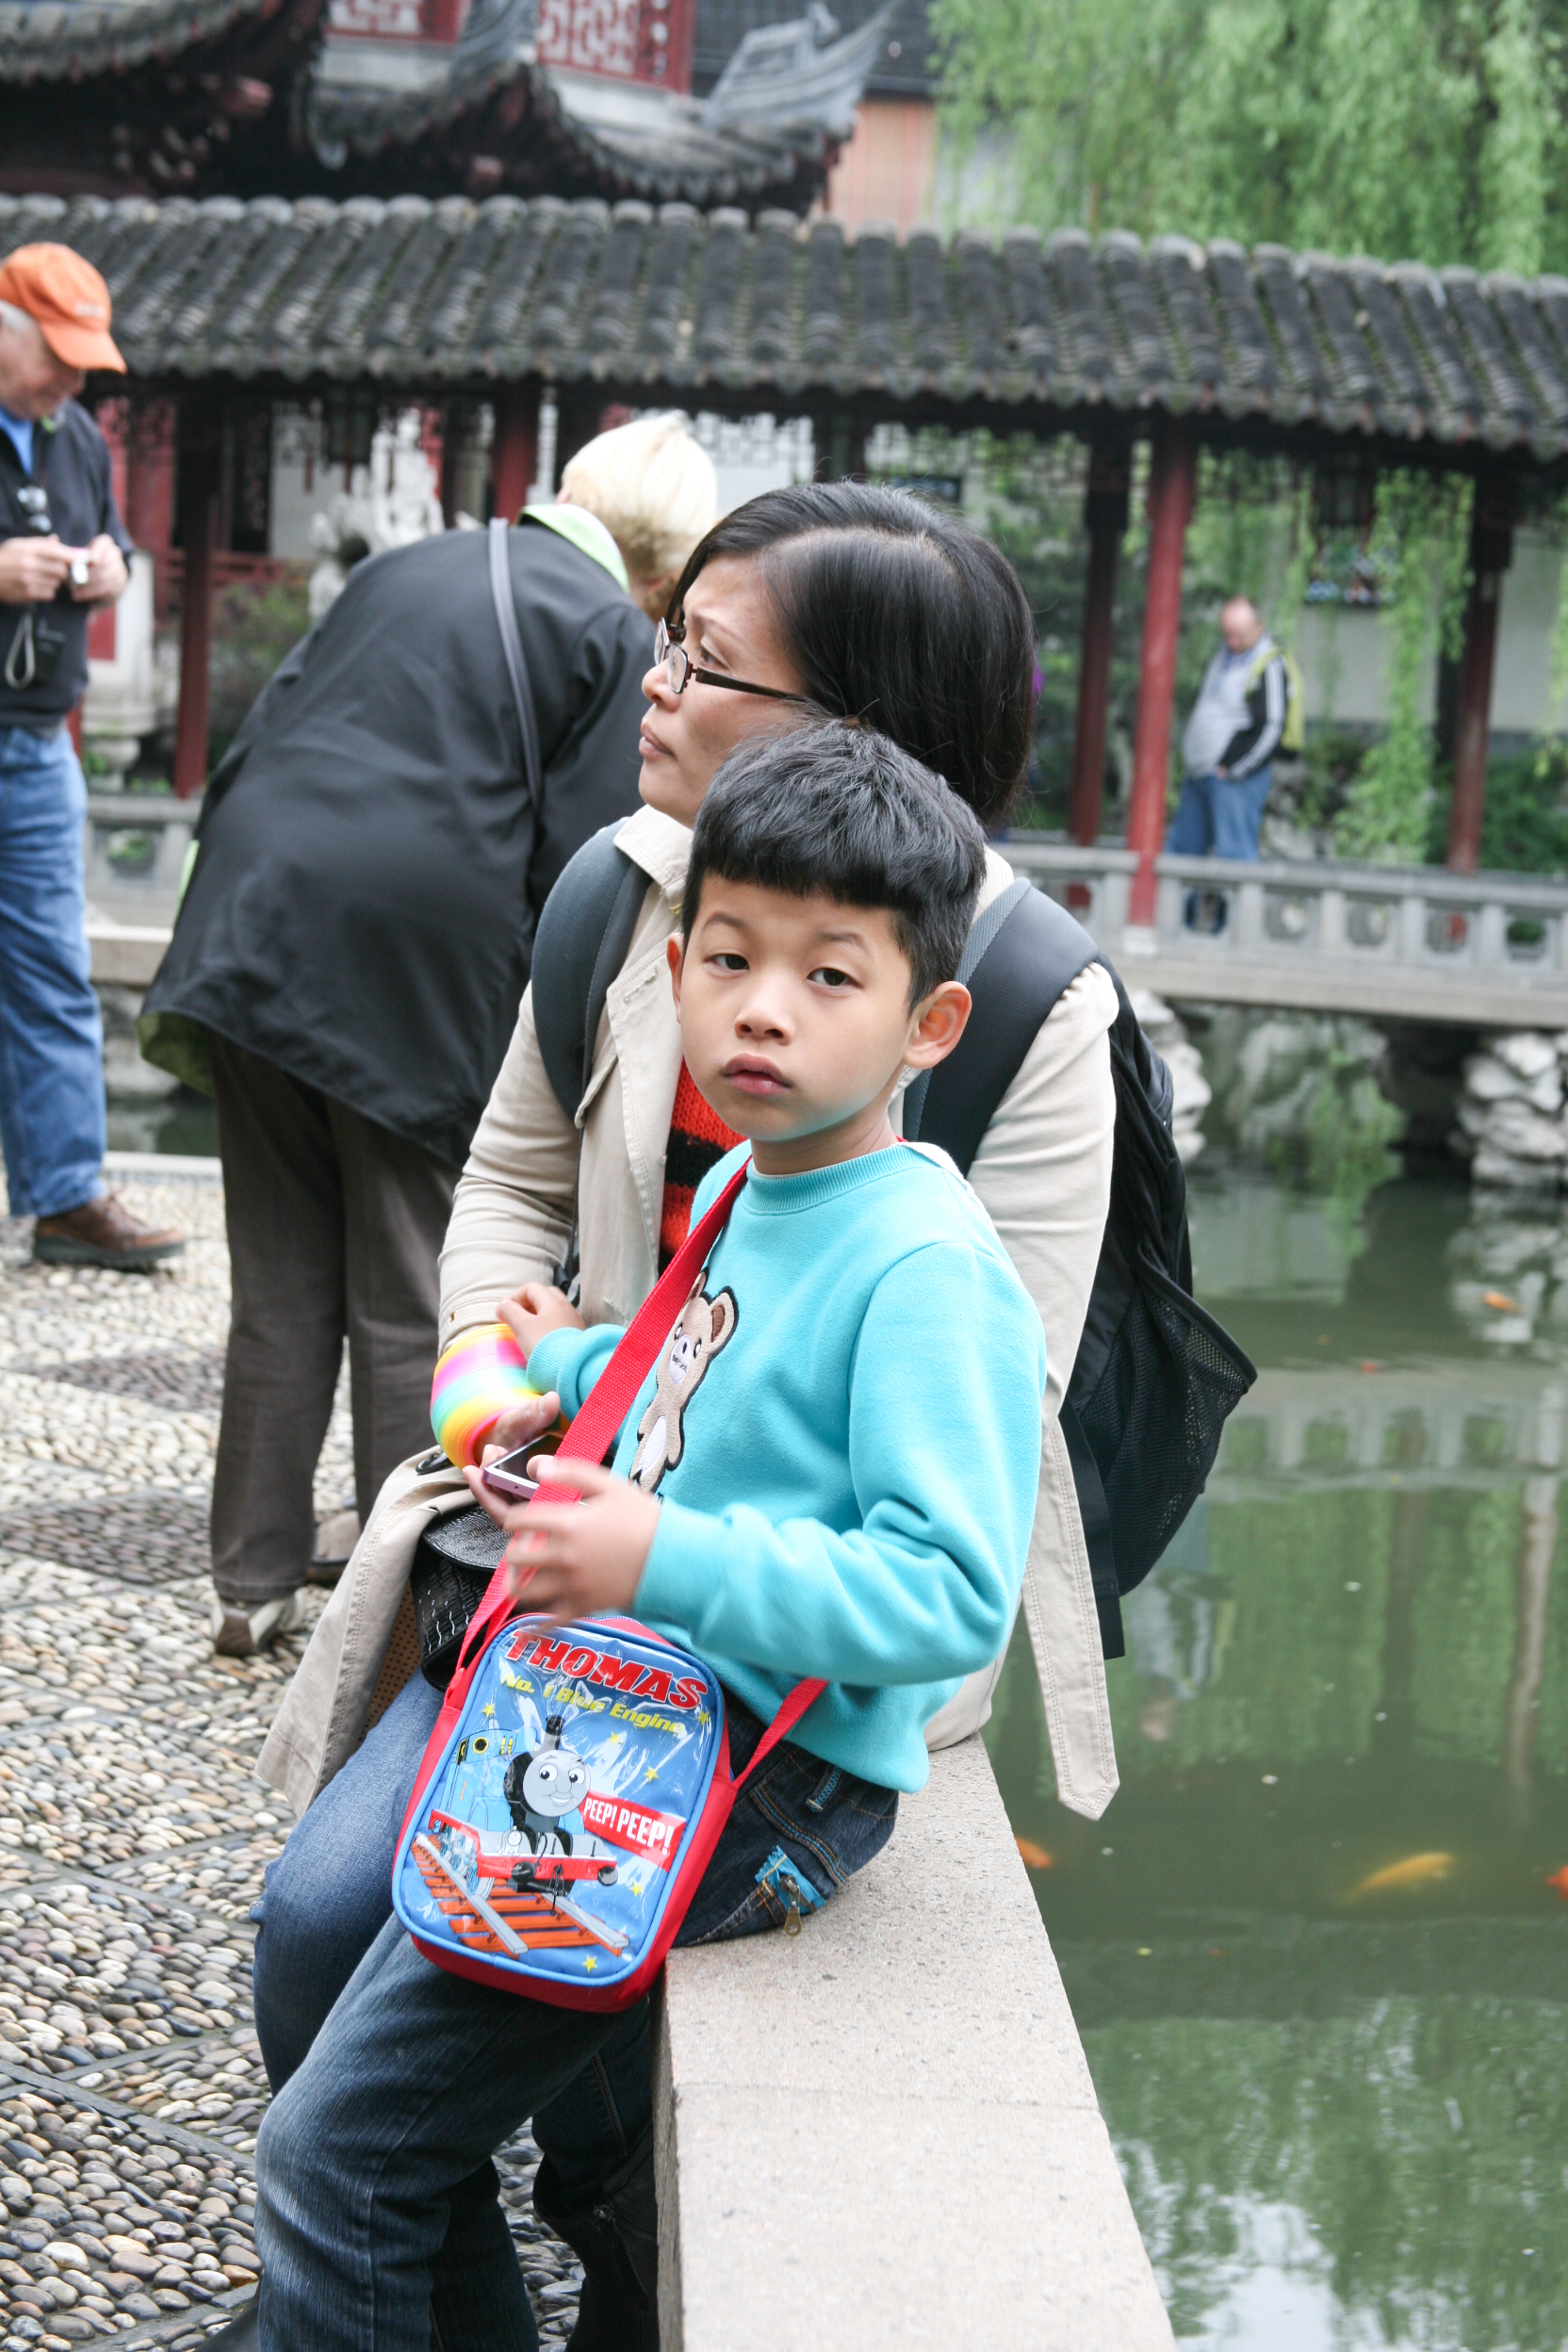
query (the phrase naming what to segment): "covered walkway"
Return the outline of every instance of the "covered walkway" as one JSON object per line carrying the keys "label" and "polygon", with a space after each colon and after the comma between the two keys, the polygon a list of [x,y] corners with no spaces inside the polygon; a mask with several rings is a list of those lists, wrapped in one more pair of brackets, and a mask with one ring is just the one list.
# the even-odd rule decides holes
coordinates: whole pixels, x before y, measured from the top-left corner
{"label": "covered walkway", "polygon": [[[211,583],[244,422],[278,400],[320,400],[335,449],[363,457],[380,409],[416,400],[441,412],[443,462],[450,480],[478,402],[495,408],[490,489],[496,510],[516,508],[535,472],[540,391],[555,391],[562,463],[612,402],[811,416],[821,468],[838,476],[862,470],[867,433],[881,421],[1081,438],[1089,449],[1086,521],[1090,543],[1074,762],[1072,832],[1086,846],[1099,832],[1114,585],[1136,444],[1150,443],[1148,579],[1129,827],[1128,924],[1152,934],[1168,768],[1184,548],[1201,449],[1272,451],[1367,491],[1380,469],[1414,466],[1468,473],[1476,482],[1448,863],[1473,870],[1478,850],[1499,583],[1519,514],[1568,480],[1568,283],[1182,240],[1013,230],[1001,238],[866,228],[851,242],[839,222],[776,212],[500,198],[206,201],[0,198],[0,251],[43,236],[75,244],[108,278],[132,383],[95,387],[126,465],[127,517],[142,545],[183,549],[186,578],[177,790],[197,790],[204,773]],[[172,400],[177,465],[140,425]]]}

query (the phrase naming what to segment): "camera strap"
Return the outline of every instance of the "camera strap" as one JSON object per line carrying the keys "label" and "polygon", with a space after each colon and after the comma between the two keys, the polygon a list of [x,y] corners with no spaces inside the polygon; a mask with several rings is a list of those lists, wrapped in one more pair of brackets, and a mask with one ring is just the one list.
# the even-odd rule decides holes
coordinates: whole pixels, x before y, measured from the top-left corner
{"label": "camera strap", "polygon": [[4,681],[7,687],[14,691],[24,690],[33,683],[36,672],[36,651],[34,638],[34,615],[32,606],[25,607],[13,636],[4,673]]}

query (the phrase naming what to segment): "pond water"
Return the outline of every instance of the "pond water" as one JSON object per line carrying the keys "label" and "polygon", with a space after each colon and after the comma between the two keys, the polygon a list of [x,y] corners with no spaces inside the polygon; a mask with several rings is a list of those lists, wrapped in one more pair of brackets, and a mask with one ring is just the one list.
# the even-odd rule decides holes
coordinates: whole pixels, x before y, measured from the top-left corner
{"label": "pond water", "polygon": [[1209,1492],[1127,1613],[1128,1657],[1108,1669],[1122,1788],[1099,1824],[1056,1804],[1040,1704],[1020,1628],[988,1738],[1015,1831],[1050,1859],[1031,1872],[1133,2201],[1181,2343],[1248,2352],[1367,2352],[1380,2346],[1559,2352],[1568,2340],[1568,1593],[1559,1493],[1568,1442],[1568,1210],[1482,1200],[1444,1176],[1387,1183],[1358,1210],[1200,1161],[1191,1197],[1197,1290],[1259,1364],[1260,1382],[1233,1417]]}
{"label": "pond water", "polygon": [[216,1157],[218,1153],[217,1122],[211,1101],[183,1086],[172,1098],[139,1102],[117,1099],[111,1091],[107,1106],[107,1149],[112,1152],[143,1152]]}

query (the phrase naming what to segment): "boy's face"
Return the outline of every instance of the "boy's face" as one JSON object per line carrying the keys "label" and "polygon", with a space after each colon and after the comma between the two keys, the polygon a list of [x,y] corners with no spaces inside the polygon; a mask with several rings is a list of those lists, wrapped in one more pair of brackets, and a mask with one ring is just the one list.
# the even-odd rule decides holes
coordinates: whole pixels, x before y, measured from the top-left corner
{"label": "boy's face", "polygon": [[700,1093],[732,1129],[752,1140],[756,1166],[764,1175],[803,1172],[881,1148],[892,1139],[886,1110],[904,1067],[933,1067],[957,1043],[969,1012],[969,991],[950,981],[910,1009],[911,969],[888,910],[851,906],[825,897],[801,899],[760,886],[707,877],[691,934],[668,947],[686,1063]]}

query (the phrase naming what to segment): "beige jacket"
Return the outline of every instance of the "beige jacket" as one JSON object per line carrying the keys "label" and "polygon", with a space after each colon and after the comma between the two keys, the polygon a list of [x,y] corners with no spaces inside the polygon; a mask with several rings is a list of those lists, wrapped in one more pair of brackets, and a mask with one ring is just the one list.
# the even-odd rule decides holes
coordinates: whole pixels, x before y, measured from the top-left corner
{"label": "beige jacket", "polygon": [[[547,1280],[570,1242],[577,1187],[580,1186],[581,1308],[587,1320],[629,1321],[656,1279],[665,1148],[681,1055],[664,951],[676,925],[691,836],[674,821],[644,808],[620,830],[618,845],[648,874],[650,886],[623,967],[609,989],[591,1080],[573,1124],[558,1105],[536,1042],[530,991],[459,1185],[441,1263],[440,1345],[496,1315],[497,1303],[530,1280]],[[1056,1420],[1081,1334],[1108,1206],[1115,1106],[1106,1034],[1117,1014],[1115,992],[1102,970],[1092,966],[1063,994],[986,1131],[969,1177],[1040,1313],[1048,1348],[1040,1491],[1021,1599],[1041,1685],[1059,1794],[1073,1810],[1098,1819],[1119,1786],[1092,1587],[1068,1455]],[[453,1473],[418,1480],[407,1465],[389,1481],[309,1646],[260,1759],[259,1772],[301,1811],[359,1743],[422,1521],[463,1499]],[[926,1730],[933,1747],[963,1738],[988,1718],[1001,1662],[970,1681]],[[1011,868],[991,851],[980,907],[1010,885]]]}

